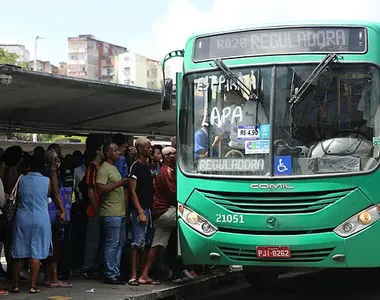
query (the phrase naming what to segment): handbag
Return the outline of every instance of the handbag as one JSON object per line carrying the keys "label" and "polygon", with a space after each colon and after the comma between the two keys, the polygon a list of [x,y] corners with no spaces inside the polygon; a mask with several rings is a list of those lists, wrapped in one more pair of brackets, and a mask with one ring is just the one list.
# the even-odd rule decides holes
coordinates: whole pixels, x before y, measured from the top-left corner
{"label": "handbag", "polygon": [[4,207],[3,211],[7,220],[9,221],[13,220],[17,210],[17,198],[18,188],[19,182],[23,175],[20,175],[17,180],[15,185],[10,195],[7,196],[6,203]]}
{"label": "handbag", "polygon": [[[61,180],[59,179],[60,184],[59,193],[61,197],[66,214],[66,222],[72,221],[71,220],[71,216],[72,194],[72,188],[70,187],[64,187],[64,186]],[[52,224],[57,224],[60,222],[59,215],[60,211],[58,207],[55,203],[54,201],[53,201],[48,204],[48,210],[50,219]]]}

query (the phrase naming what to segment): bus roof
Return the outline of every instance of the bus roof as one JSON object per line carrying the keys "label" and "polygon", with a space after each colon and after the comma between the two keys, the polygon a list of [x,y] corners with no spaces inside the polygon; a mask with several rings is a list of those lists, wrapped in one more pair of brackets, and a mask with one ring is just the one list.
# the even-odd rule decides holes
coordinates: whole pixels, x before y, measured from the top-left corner
{"label": "bus roof", "polygon": [[237,27],[236,26],[213,31],[211,30],[194,34],[188,39],[188,41],[192,40],[200,36],[205,36],[217,34],[227,33],[237,31],[242,31],[256,29],[262,29],[274,27],[297,27],[320,26],[327,26],[331,25],[340,26],[362,26],[371,27],[380,31],[380,23],[373,21],[349,20],[315,20],[313,21],[302,21],[296,22],[292,21],[271,23],[258,24],[241,26]]}

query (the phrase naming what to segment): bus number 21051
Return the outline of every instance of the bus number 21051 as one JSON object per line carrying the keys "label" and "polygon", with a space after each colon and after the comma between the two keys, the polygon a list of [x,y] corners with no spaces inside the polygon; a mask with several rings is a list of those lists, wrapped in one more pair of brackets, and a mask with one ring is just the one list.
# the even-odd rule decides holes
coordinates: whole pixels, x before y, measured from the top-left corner
{"label": "bus number 21051", "polygon": [[238,223],[243,224],[244,222],[244,217],[243,215],[225,214],[216,214],[216,222],[219,223]]}

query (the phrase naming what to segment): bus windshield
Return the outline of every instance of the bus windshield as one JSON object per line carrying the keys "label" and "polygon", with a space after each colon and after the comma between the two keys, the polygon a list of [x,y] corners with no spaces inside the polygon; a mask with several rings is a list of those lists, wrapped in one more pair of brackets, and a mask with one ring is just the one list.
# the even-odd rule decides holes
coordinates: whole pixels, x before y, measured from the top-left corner
{"label": "bus windshield", "polygon": [[253,99],[248,96],[220,70],[216,71],[188,74],[184,76],[183,89],[179,119],[179,135],[178,146],[180,154],[179,164],[182,170],[187,173],[211,175],[262,176],[290,176],[352,173],[368,171],[376,167],[378,163],[380,140],[379,146],[375,137],[380,137],[379,74],[378,68],[370,64],[350,64],[336,63],[326,67],[303,93],[301,101],[295,103],[291,101],[318,64],[298,64],[274,66],[256,66],[240,68],[231,68],[238,79],[258,97]]}

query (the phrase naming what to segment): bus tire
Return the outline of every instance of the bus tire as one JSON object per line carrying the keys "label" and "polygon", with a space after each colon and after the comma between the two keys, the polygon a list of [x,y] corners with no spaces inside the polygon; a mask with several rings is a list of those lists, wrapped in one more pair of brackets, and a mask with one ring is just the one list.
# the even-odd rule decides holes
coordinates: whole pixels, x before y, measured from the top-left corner
{"label": "bus tire", "polygon": [[264,289],[274,285],[273,284],[278,280],[279,274],[278,272],[253,271],[251,270],[244,270],[244,273],[245,279],[250,286],[256,289]]}

